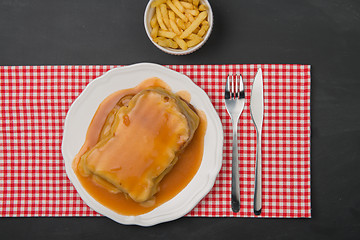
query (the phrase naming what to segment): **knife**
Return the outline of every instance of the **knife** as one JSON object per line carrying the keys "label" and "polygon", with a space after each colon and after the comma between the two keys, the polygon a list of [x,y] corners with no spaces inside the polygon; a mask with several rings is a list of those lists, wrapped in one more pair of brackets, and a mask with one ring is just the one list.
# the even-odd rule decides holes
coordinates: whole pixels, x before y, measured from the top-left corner
{"label": "knife", "polygon": [[256,150],[256,158],[255,173],[254,196],[254,215],[261,215],[262,203],[262,168],[261,145],[261,140],[263,120],[264,107],[263,88],[263,82],[262,69],[258,67],[258,70],[252,85],[252,89],[250,101],[250,111],[252,120],[255,126],[256,132],[256,139],[257,143]]}

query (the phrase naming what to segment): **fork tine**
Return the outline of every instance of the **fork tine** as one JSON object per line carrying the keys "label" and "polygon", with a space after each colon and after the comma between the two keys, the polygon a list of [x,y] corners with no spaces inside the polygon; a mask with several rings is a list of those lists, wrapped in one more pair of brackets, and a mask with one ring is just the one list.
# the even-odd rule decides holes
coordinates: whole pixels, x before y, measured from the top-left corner
{"label": "fork tine", "polygon": [[238,95],[239,91],[238,93],[239,89],[239,81],[238,74],[235,74],[235,98],[239,98],[239,93]]}
{"label": "fork tine", "polygon": [[240,78],[239,76],[239,98],[245,98],[245,93],[243,79],[241,74],[239,74]]}
{"label": "fork tine", "polygon": [[231,98],[234,99],[235,97],[235,90],[234,92],[235,86],[236,84],[234,80],[235,80],[234,77],[233,73],[231,76],[231,81],[232,85],[231,90]]}
{"label": "fork tine", "polygon": [[230,89],[230,75],[229,73],[226,80],[225,89],[225,99],[229,99],[231,98]]}
{"label": "fork tine", "polygon": [[226,86],[227,84],[227,89],[229,92],[229,99],[233,99],[233,86],[234,88],[233,76],[232,74],[228,74],[227,82]]}

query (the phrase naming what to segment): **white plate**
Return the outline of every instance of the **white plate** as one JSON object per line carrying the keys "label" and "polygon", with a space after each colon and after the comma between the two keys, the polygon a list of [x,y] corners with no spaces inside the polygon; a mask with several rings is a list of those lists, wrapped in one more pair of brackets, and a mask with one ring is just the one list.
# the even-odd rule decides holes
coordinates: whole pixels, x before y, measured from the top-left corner
{"label": "white plate", "polygon": [[[71,106],[65,120],[62,149],[67,174],[79,194],[88,206],[97,212],[117,222],[124,224],[134,224],[144,226],[149,226],[168,221],[174,220],[183,216],[193,209],[198,203],[211,189],[220,170],[222,161],[223,130],[221,122],[206,93],[189,79],[187,76],[159,65],[148,63],[140,63],[128,66],[116,68],[109,71],[100,77],[90,82],[84,90]],[[208,127],[205,135],[204,150],[202,162],[198,171],[187,187],[172,199],[148,213],[136,216],[127,216],[121,215],[113,211],[102,205],[86,192],[80,183],[71,167],[73,159],[83,145],[88,127],[100,103],[108,96],[115,91],[134,87],[142,81],[151,77],[157,77],[163,80],[171,87],[174,92],[181,90],[187,90],[191,95],[191,103],[197,108],[204,111],[207,117]]]}

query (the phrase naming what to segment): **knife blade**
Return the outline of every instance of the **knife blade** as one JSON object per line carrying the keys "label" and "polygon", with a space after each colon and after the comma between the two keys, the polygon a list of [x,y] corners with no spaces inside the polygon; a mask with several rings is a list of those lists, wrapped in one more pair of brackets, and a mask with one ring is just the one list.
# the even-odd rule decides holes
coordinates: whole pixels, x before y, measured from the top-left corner
{"label": "knife blade", "polygon": [[263,120],[264,110],[263,84],[263,78],[262,69],[259,67],[253,82],[250,100],[250,112],[252,120],[255,126],[256,132],[256,156],[255,173],[254,196],[254,215],[260,215],[262,207],[262,167],[261,144],[261,140]]}

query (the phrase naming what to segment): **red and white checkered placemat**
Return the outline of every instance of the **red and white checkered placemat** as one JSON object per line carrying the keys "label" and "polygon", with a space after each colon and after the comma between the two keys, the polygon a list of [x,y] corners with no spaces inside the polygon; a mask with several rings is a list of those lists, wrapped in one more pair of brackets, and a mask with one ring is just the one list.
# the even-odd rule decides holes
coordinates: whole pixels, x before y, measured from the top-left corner
{"label": "red and white checkered placemat", "polygon": [[[311,218],[310,155],[310,92],[311,82],[309,65],[244,65],[234,64],[232,65],[167,65],[172,69],[188,76],[200,87],[206,91],[221,119],[224,129],[224,148],[222,168],[212,190],[187,216],[197,216],[220,217],[224,216],[255,217],[253,213],[253,194],[256,136],[255,129],[250,118],[249,105],[251,83],[258,67],[263,67],[265,107],[262,144],[263,168],[263,210],[260,217],[293,218]],[[0,216],[100,216],[82,201],[66,175],[61,150],[61,145],[64,121],[67,111],[72,103],[90,81],[116,66],[4,66],[0,70]],[[231,166],[231,123],[223,102],[224,83],[228,73],[242,73],[246,89],[246,105],[239,122],[241,209],[239,213],[233,213],[230,206]]]}

